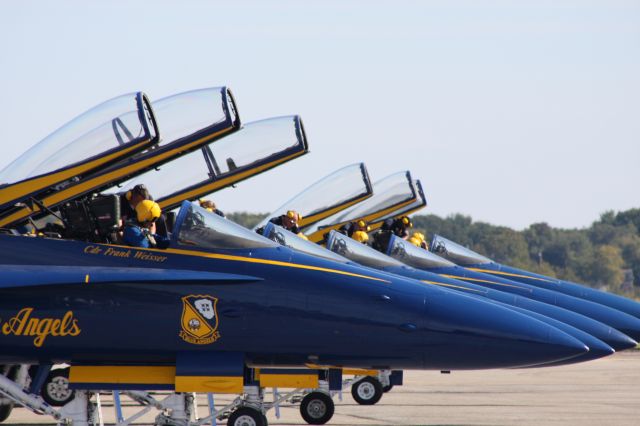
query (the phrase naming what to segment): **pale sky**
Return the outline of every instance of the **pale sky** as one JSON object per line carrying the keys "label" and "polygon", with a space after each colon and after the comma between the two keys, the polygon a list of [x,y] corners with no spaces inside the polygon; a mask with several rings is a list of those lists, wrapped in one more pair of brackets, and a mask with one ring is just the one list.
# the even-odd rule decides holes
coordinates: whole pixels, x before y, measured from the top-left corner
{"label": "pale sky", "polygon": [[267,212],[328,173],[346,165],[364,160],[374,181],[402,169],[422,180],[430,206],[422,212],[443,215],[459,212],[480,220],[521,229],[532,223],[544,221],[559,227],[586,227],[604,211],[639,207],[637,184],[640,177],[640,1],[297,1],[112,1],[106,2],[72,1],[11,1],[0,2],[0,143],[0,168],[65,122],[106,99],[137,90],[145,91],[152,100],[182,91],[227,84],[234,92],[243,122],[281,115],[300,114],[305,122],[311,154],[212,196],[223,211]]}

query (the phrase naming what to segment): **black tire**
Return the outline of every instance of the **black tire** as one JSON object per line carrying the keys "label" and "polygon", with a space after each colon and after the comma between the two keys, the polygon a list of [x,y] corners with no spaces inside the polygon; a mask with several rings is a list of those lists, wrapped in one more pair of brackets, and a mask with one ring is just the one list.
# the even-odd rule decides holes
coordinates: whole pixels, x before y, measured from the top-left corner
{"label": "black tire", "polygon": [[247,407],[240,407],[232,413],[229,417],[227,421],[227,426],[267,426],[266,418],[260,411],[253,408]]}
{"label": "black tire", "polygon": [[383,390],[380,381],[375,378],[367,376],[352,385],[351,390],[352,396],[357,403],[361,405],[374,405],[380,400],[383,394]]}
{"label": "black tire", "polygon": [[384,393],[386,393],[390,391],[392,388],[393,390],[394,385],[393,384],[389,384],[389,385],[382,386],[384,387],[382,388]]}
{"label": "black tire", "polygon": [[301,402],[300,409],[301,416],[308,424],[317,425],[326,424],[333,416],[335,408],[335,405],[331,397],[325,393],[317,391],[315,391],[306,395]]}
{"label": "black tire", "polygon": [[72,400],[75,396],[75,392],[69,388],[69,368],[51,370],[41,389],[41,395],[44,401],[52,406],[59,407],[63,406]]}
{"label": "black tire", "polygon": [[13,403],[11,402],[6,404],[0,405],[0,423],[6,420],[10,415],[12,411],[13,407]]}

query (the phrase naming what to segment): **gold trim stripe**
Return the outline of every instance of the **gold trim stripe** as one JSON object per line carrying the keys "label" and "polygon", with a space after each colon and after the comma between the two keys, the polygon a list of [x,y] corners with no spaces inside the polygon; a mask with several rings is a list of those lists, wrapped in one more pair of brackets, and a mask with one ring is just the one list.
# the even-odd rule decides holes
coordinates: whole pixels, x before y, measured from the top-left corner
{"label": "gold trim stripe", "polygon": [[398,205],[393,206],[383,210],[345,222],[343,222],[326,227],[311,234],[306,236],[310,239],[309,240],[316,243],[320,241],[326,233],[331,231],[337,229],[346,223],[355,221],[362,220],[366,221],[367,223],[386,215],[396,210],[406,206],[418,200],[415,197],[411,199]]}
{"label": "gold trim stripe", "polygon": [[[140,170],[158,163],[163,160],[169,159],[185,151],[197,148],[199,146],[230,131],[233,127],[229,127],[215,133],[199,139],[188,144],[172,149],[160,154],[135,163],[98,176],[92,179],[83,181],[64,190],[55,193],[40,201],[46,206],[51,206],[71,198],[76,195],[94,189]],[[23,208],[11,215],[0,220],[0,227],[22,219],[40,210],[36,205],[34,211],[27,207]]]}
{"label": "gold trim stripe", "polygon": [[8,186],[0,190],[0,205],[24,195],[38,191],[75,176],[86,172],[114,159],[124,155],[150,142],[150,139],[146,139],[138,143],[106,156],[59,172],[39,177],[35,177],[17,184]]}
{"label": "gold trim stripe", "polygon": [[[308,265],[298,264],[287,262],[239,256],[214,253],[209,253],[191,250],[170,248],[164,249],[145,248],[138,251],[147,251],[161,253],[170,253],[189,256],[200,257],[223,260],[253,263],[302,269],[331,273],[365,279],[387,283],[390,283],[390,281],[370,276],[327,268]],[[132,249],[128,246],[118,245],[94,244],[99,246],[123,248],[124,249]]]}
{"label": "gold trim stripe", "polygon": [[344,203],[336,206],[332,208],[307,217],[305,216],[300,222],[299,227],[305,227],[315,223],[330,216],[346,209],[369,198],[374,194],[368,193],[361,197],[350,202]]}
{"label": "gold trim stripe", "polygon": [[244,381],[242,376],[175,376],[175,392],[196,392],[219,393],[228,393],[237,394],[243,392]]}
{"label": "gold trim stripe", "polygon": [[173,385],[176,371],[175,366],[71,366],[69,380],[72,383],[105,383],[128,384],[152,384],[156,385],[161,384],[165,385],[169,384]]}
{"label": "gold trim stripe", "polygon": [[188,192],[179,194],[171,198],[160,200],[159,204],[162,208],[176,204],[178,204],[185,200],[199,198],[254,175],[305,154],[308,151],[301,151],[280,159],[246,171],[238,174],[229,176],[194,189]]}
{"label": "gold trim stripe", "polygon": [[492,270],[487,270],[479,268],[466,268],[473,271],[480,272],[488,274],[497,275],[511,276],[515,277],[524,278],[541,281],[552,283],[556,282],[551,280],[541,278],[533,277],[526,275],[505,272]]}
{"label": "gold trim stripe", "polygon": [[487,293],[486,292],[479,290],[475,289],[471,289],[461,286],[451,284],[432,281],[424,280],[422,280],[422,282],[435,285],[454,288],[462,289],[462,290],[475,292],[483,294]]}
{"label": "gold trim stripe", "polygon": [[478,282],[486,283],[494,285],[507,287],[516,288],[521,290],[525,290],[532,293],[532,290],[527,288],[515,285],[500,283],[492,281],[475,278],[464,277],[451,275],[441,274],[443,277],[465,281]]}

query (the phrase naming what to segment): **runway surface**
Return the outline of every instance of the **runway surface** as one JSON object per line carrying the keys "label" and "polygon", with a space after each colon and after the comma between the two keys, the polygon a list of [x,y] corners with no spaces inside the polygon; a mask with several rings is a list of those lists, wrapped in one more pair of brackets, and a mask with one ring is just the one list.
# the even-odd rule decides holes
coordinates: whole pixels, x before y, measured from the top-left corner
{"label": "runway surface", "polygon": [[[344,391],[343,402],[336,397],[336,411],[329,425],[582,425],[640,425],[640,351],[622,352],[601,360],[571,366],[517,370],[464,371],[441,374],[437,372],[405,372],[405,386],[393,388],[376,406],[361,406],[355,403],[348,391]],[[296,406],[286,405],[280,408],[281,418],[277,419],[272,409],[267,415],[270,425],[305,425]],[[32,414],[21,408],[15,410],[3,425],[42,424],[55,424],[48,418]],[[114,412],[110,397],[103,397],[105,422],[113,424]],[[232,396],[216,396],[216,407],[233,400]],[[139,424],[152,424],[156,411],[140,419]],[[199,415],[204,416],[207,409],[204,396],[200,396]],[[133,413],[133,405],[128,403],[124,414]]]}

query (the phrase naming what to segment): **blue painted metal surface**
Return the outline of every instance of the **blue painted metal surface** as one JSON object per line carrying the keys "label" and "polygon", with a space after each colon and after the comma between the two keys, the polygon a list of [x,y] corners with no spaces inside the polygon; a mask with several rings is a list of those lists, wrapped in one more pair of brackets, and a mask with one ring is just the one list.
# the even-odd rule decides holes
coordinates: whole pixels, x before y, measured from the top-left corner
{"label": "blue painted metal surface", "polygon": [[[0,265],[13,267],[13,272],[0,280],[19,279],[15,274],[16,265],[56,266],[77,274],[84,268],[141,268],[192,271],[259,277],[259,281],[212,280],[181,282],[159,279],[110,282],[60,282],[50,286],[43,275],[41,285],[0,287],[0,346],[0,363],[69,362],[73,364],[174,365],[177,353],[242,352],[248,366],[304,366],[308,363],[366,368],[421,369],[469,369],[524,366],[570,358],[584,353],[588,349],[578,340],[552,326],[500,306],[440,288],[426,286],[398,276],[323,259],[268,244],[260,247],[212,249],[176,238],[172,249],[152,250],[40,238],[0,235]],[[229,226],[225,220],[187,203],[182,209],[192,209],[214,227],[200,227],[202,242],[219,226]],[[183,226],[187,215],[181,214],[176,228]]]}

